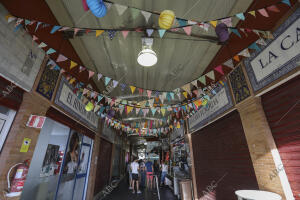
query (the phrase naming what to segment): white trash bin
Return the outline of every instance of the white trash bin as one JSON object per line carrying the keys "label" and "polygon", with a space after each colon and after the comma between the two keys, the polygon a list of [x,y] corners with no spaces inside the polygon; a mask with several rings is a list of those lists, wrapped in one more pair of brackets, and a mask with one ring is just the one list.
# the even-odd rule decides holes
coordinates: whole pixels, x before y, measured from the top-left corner
{"label": "white trash bin", "polygon": [[282,200],[282,197],[279,195],[275,193],[265,191],[253,190],[237,190],[239,191],[235,191],[236,196],[237,194],[238,200]]}

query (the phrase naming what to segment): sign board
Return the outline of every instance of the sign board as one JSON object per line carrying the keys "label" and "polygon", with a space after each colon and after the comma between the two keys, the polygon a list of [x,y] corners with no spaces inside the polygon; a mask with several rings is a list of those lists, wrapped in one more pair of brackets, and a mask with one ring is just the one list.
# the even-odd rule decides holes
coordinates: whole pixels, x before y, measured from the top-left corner
{"label": "sign board", "polygon": [[268,44],[260,51],[256,51],[249,59],[245,59],[245,63],[246,69],[253,87],[254,91],[256,91],[266,86],[277,79],[286,74],[292,70],[300,65],[300,7],[273,33],[275,39],[268,41],[267,40]]}
{"label": "sign board", "polygon": [[42,116],[32,115],[29,118],[29,119],[26,125],[26,126],[36,128],[42,128],[45,121],[46,117]]}
{"label": "sign board", "polygon": [[227,83],[224,83],[224,87],[220,88],[218,88],[217,93],[214,97],[211,98],[206,105],[206,106],[201,107],[193,116],[189,118],[188,123],[189,121],[189,126],[190,132],[193,132],[197,130],[214,118],[223,113],[227,110],[231,108],[233,105],[233,103],[230,95],[230,91]]}
{"label": "sign board", "polygon": [[20,151],[21,152],[25,153],[28,152],[31,141],[31,139],[29,138],[24,138],[21,146]]}
{"label": "sign board", "polygon": [[89,112],[85,110],[85,106],[79,98],[73,93],[72,86],[70,86],[65,77],[62,76],[62,77],[55,99],[55,104],[56,104],[69,113],[77,119],[93,129],[93,130],[97,131],[98,127],[98,125],[99,117],[92,111]]}
{"label": "sign board", "polygon": [[38,47],[38,45],[32,42],[32,38],[22,27],[15,31],[15,23],[7,23],[5,16],[10,13],[0,4],[0,24],[1,28],[0,33],[0,76],[1,76],[28,92],[32,89],[35,80],[45,55],[44,51]]}

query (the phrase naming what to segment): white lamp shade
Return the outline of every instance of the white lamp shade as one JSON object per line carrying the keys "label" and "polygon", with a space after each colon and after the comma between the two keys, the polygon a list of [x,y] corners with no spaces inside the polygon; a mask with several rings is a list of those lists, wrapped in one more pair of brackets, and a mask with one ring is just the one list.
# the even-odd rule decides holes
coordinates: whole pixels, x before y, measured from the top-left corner
{"label": "white lamp shade", "polygon": [[157,62],[157,56],[155,52],[153,50],[149,49],[143,49],[138,55],[137,62],[141,65],[147,67],[149,67],[155,65]]}

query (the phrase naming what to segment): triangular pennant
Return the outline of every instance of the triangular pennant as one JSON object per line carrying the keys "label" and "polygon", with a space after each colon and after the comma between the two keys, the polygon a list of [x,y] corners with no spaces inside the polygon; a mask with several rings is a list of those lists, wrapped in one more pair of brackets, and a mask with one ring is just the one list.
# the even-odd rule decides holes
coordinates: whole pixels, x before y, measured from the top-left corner
{"label": "triangular pennant", "polygon": [[56,60],[56,62],[61,62],[67,60],[67,59],[64,55],[60,54],[59,55]]}
{"label": "triangular pennant", "polygon": [[187,84],[181,87],[183,90],[189,93],[191,93],[190,83]]}
{"label": "triangular pennant", "polygon": [[98,82],[100,80],[103,75],[100,73],[97,74]]}
{"label": "triangular pennant", "polygon": [[152,91],[151,90],[147,90],[148,99],[149,97],[150,99]]}
{"label": "triangular pennant", "polygon": [[158,30],[160,38],[162,38],[164,35],[166,31],[165,29],[160,29]]}
{"label": "triangular pennant", "polygon": [[128,35],[129,31],[125,30],[121,32],[123,33],[122,34],[124,38],[125,40]]}
{"label": "triangular pennant", "polygon": [[154,116],[156,112],[156,108],[151,108],[152,115]]}
{"label": "triangular pennant", "polygon": [[240,19],[241,20],[245,20],[245,17],[243,13],[240,13],[236,14],[236,17]]}
{"label": "triangular pennant", "polygon": [[111,10],[110,9],[112,5],[112,3],[108,2],[104,2],[105,6],[106,6],[107,10]]}
{"label": "triangular pennant", "polygon": [[123,5],[117,4],[116,3],[114,4],[117,10],[118,14],[118,15],[122,15],[126,10],[128,7]]}
{"label": "triangular pennant", "polygon": [[149,111],[149,109],[143,109],[144,118],[148,113]]}
{"label": "triangular pennant", "polygon": [[89,75],[88,79],[89,79],[93,76],[95,72],[90,70],[89,71]]}
{"label": "triangular pennant", "polygon": [[256,43],[255,42],[253,43],[249,46],[248,47],[248,48],[253,50],[260,51],[260,49]]}
{"label": "triangular pennant", "polygon": [[267,44],[263,38],[261,38],[255,42],[258,44],[264,46],[268,45]]}
{"label": "triangular pennant", "polygon": [[139,92],[139,95],[142,95],[143,93],[143,89],[142,88],[138,88]]}
{"label": "triangular pennant", "polygon": [[259,9],[258,11],[261,15],[265,17],[269,17],[268,13],[267,13],[266,9],[262,8],[263,9]]}
{"label": "triangular pennant", "polygon": [[115,88],[118,84],[119,82],[115,80],[113,80],[113,87]]}
{"label": "triangular pennant", "polygon": [[184,29],[184,30],[187,35],[191,35],[192,30],[192,26],[187,26],[182,28]]}
{"label": "triangular pennant", "polygon": [[232,27],[232,21],[231,17],[223,19],[220,21],[228,26],[226,27]]}
{"label": "triangular pennant", "polygon": [[238,62],[240,61],[240,59],[238,55],[236,55],[232,58]]}
{"label": "triangular pennant", "polygon": [[161,108],[161,112],[164,117],[165,115],[166,109],[165,108]]}
{"label": "triangular pennant", "polygon": [[249,11],[248,13],[254,16],[255,17],[256,17],[255,12],[256,11]]}
{"label": "triangular pennant", "polygon": [[136,115],[138,115],[140,110],[140,108],[136,108]]}
{"label": "triangular pennant", "polygon": [[196,25],[197,23],[197,22],[192,20],[188,20],[188,24],[191,25]]}
{"label": "triangular pennant", "polygon": [[177,20],[180,26],[186,26],[187,24],[187,20],[183,19],[178,19],[177,17]]}
{"label": "triangular pennant", "polygon": [[209,22],[213,27],[216,27],[218,22],[217,20],[214,20]]}
{"label": "triangular pennant", "polygon": [[135,86],[130,86],[130,87],[132,94],[133,94],[136,88]]}
{"label": "triangular pennant", "polygon": [[133,107],[131,106],[126,106],[127,108],[127,114],[129,114],[133,109]]}
{"label": "triangular pennant", "polygon": [[9,14],[5,16],[5,17],[7,21],[7,23],[9,23],[15,20],[17,18]]}
{"label": "triangular pennant", "polygon": [[105,31],[103,30],[96,30],[96,37],[97,37],[103,33]]}
{"label": "triangular pennant", "polygon": [[187,99],[187,92],[183,92],[182,94],[183,94],[186,99]]}
{"label": "triangular pennant", "polygon": [[35,32],[36,32],[42,22],[37,22],[36,29],[35,27]]}
{"label": "triangular pennant", "polygon": [[49,51],[46,52],[47,55],[49,55],[56,52],[56,50],[55,50],[51,48],[47,50]]}
{"label": "triangular pennant", "polygon": [[248,49],[247,48],[245,49],[239,53],[238,54],[238,55],[246,57],[250,57],[250,53]]}
{"label": "triangular pennant", "polygon": [[231,31],[239,37],[241,38],[241,36],[238,30],[239,29],[231,28],[230,29]]}
{"label": "triangular pennant", "polygon": [[222,75],[224,75],[223,68],[222,70],[222,65],[220,65],[214,68],[214,69]]}
{"label": "triangular pennant", "polygon": [[62,27],[60,26],[56,26],[58,25],[54,26],[53,25],[52,31],[51,29],[50,33],[53,34]]}
{"label": "triangular pennant", "polygon": [[215,75],[213,70],[209,72],[205,74],[205,75],[211,79],[211,80],[215,80]]}
{"label": "triangular pennant", "polygon": [[135,8],[131,8],[132,19],[133,17],[134,21],[139,14],[140,12],[140,10]]}
{"label": "triangular pennant", "polygon": [[197,80],[195,80],[190,83],[197,88],[198,87]]}
{"label": "triangular pennant", "polygon": [[104,77],[105,81],[105,85],[108,85],[109,81],[110,83],[111,78],[107,77]]}
{"label": "triangular pennant", "polygon": [[147,24],[152,13],[145,11],[141,11],[141,13],[144,17],[146,21]]}
{"label": "triangular pennant", "polygon": [[206,77],[204,75],[199,78],[197,79],[204,85],[206,85]]}
{"label": "triangular pennant", "polygon": [[148,37],[150,37],[154,31],[154,29],[146,29],[146,30]]}
{"label": "triangular pennant", "polygon": [[108,34],[110,39],[112,40],[116,34],[116,31],[114,30],[107,30]]}
{"label": "triangular pennant", "polygon": [[39,48],[43,48],[47,46],[44,42],[41,42],[38,46]]}
{"label": "triangular pennant", "polygon": [[290,0],[282,0],[281,2],[290,6],[291,8],[291,5]]}
{"label": "triangular pennant", "polygon": [[234,68],[234,65],[232,59],[231,59],[227,60],[227,61],[222,64],[231,68]]}
{"label": "triangular pennant", "polygon": [[73,34],[74,38],[78,32],[79,31],[82,29],[78,28],[74,28],[74,36]]}
{"label": "triangular pennant", "polygon": [[270,5],[272,6],[268,6],[267,9],[268,10],[274,12],[280,12],[280,11],[276,5]]}
{"label": "triangular pennant", "polygon": [[70,69],[71,69],[77,65],[77,63],[71,60],[70,63]]}
{"label": "triangular pennant", "polygon": [[176,95],[172,92],[169,93],[172,99],[176,98],[173,96]]}

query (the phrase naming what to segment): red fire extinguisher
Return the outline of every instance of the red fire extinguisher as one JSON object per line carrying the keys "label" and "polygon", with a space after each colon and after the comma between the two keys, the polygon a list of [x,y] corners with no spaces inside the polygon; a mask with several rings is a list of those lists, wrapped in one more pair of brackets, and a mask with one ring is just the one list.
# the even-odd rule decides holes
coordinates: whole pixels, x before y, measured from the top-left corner
{"label": "red fire extinguisher", "polygon": [[[7,197],[12,197],[21,195],[21,191],[22,192],[28,171],[30,162],[29,160],[26,160],[22,163],[18,163],[12,166],[8,172],[7,176],[8,188],[9,193],[6,194]],[[16,166],[17,168],[17,169],[11,184],[10,183],[10,173]]]}

